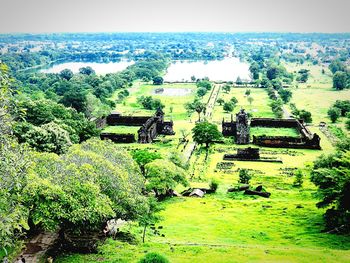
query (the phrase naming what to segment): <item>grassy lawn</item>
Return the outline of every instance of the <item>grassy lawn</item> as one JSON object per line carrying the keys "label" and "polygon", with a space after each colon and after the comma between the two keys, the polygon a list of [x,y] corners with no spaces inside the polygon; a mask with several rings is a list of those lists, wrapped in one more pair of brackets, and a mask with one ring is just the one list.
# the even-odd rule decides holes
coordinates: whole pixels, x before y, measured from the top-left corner
{"label": "grassy lawn", "polygon": [[138,131],[140,127],[138,126],[108,126],[104,128],[102,132],[110,133],[125,134],[129,133],[134,134],[135,134],[136,137],[138,135]]}
{"label": "grassy lawn", "polygon": [[263,135],[268,136],[284,136],[299,137],[300,134],[299,134],[298,130],[291,128],[278,128],[260,127],[252,127],[251,126],[250,131],[251,136],[256,135],[254,136],[259,136]]}
{"label": "grassy lawn", "polygon": [[[261,148],[261,155],[279,158],[284,163],[269,163],[234,161],[231,168],[220,169],[224,153],[235,153],[238,148],[248,147],[233,144],[232,139],[227,138],[223,144],[212,145],[209,151],[209,159],[205,160],[206,150],[199,146],[190,160],[190,167],[187,173],[191,187],[207,187],[213,178],[219,181],[218,192],[200,199],[185,197],[169,199],[163,202],[165,210],[161,212],[163,220],[156,226],[161,235],[155,235],[150,229],[147,233],[145,245],[141,243],[142,230],[135,222],[126,227],[136,238],[136,245],[109,239],[99,248],[99,253],[84,255],[74,254],[60,257],[56,262],[136,262],[148,252],[157,252],[163,254],[172,262],[310,262],[350,262],[350,236],[342,236],[323,233],[323,210],[316,207],[317,200],[315,187],[309,180],[309,165],[318,155],[331,153],[335,149],[315,125],[309,129],[321,135],[321,150]],[[178,145],[182,130],[190,131],[197,117],[195,114],[188,117],[183,106],[185,102],[193,100],[194,93],[181,97],[152,95],[161,99],[166,106],[165,113],[174,120],[175,136],[158,137],[155,143],[144,145],[137,144],[119,145],[125,149],[141,148],[156,150],[165,156],[172,151],[183,152],[183,145]],[[325,118],[324,103],[331,103],[342,94],[326,87],[316,88],[299,88],[294,90],[293,100],[300,107],[311,111],[316,121]],[[251,95],[254,99],[251,106],[244,95],[246,88],[235,88],[228,94],[222,92],[218,95],[226,101],[235,96],[238,100],[238,105],[234,111],[235,114],[241,106],[252,112],[255,117],[273,117],[266,91],[262,89],[251,88]],[[270,198],[246,196],[242,193],[227,193],[227,189],[238,184],[238,171],[241,167],[250,169],[252,173],[251,185],[255,187],[261,185],[272,194]],[[151,95],[155,86],[146,84],[138,84],[124,104],[118,104],[117,109],[125,114],[151,113],[140,108],[136,103],[136,96]],[[297,130],[291,129],[282,129],[253,127],[250,134],[263,135],[298,136]],[[303,168],[304,176],[303,188],[293,187],[293,171],[297,168]],[[230,114],[224,112],[218,104],[214,106],[213,121],[220,125],[223,117],[230,118]],[[165,84],[163,88],[195,88],[194,84]],[[110,131],[128,130],[132,127],[106,127]],[[184,188],[179,186],[176,191],[181,192]],[[174,112],[168,112],[171,104]],[[343,95],[350,94],[346,90]]]}
{"label": "grassy lawn", "polygon": [[218,97],[223,99],[225,101],[229,101],[233,97],[237,98],[238,102],[236,107],[232,113],[228,113],[223,110],[223,106],[221,106],[217,103],[216,103],[213,114],[213,119],[216,124],[221,124],[222,119],[229,120],[233,113],[235,121],[235,115],[241,108],[245,109],[249,112],[252,113],[253,117],[274,117],[274,116],[269,105],[269,99],[266,90],[259,88],[248,88],[252,91],[250,96],[254,99],[251,105],[249,103],[245,94],[247,88],[232,88],[228,94],[221,89],[220,93]]}

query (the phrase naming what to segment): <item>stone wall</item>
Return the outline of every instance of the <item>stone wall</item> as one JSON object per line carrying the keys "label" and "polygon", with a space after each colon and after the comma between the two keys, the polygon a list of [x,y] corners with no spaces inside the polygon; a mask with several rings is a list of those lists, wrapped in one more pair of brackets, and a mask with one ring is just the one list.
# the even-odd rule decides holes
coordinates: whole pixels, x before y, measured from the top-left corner
{"label": "stone wall", "polygon": [[114,142],[121,143],[131,143],[136,142],[135,135],[136,134],[129,134],[131,133],[126,134],[122,134],[108,133],[101,133],[100,136],[101,139],[104,140],[108,139]]}
{"label": "stone wall", "polygon": [[119,125],[122,126],[141,126],[152,116],[125,116],[110,114],[107,118],[107,124],[111,126]]}

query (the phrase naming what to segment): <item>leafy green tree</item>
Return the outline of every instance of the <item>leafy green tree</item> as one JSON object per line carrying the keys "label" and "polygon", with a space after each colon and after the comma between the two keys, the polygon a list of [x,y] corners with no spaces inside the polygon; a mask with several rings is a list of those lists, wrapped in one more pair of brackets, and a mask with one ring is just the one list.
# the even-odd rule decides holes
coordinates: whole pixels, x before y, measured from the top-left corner
{"label": "leafy green tree", "polygon": [[226,112],[232,112],[234,110],[235,106],[236,105],[231,102],[225,102],[223,106],[223,110]]}
{"label": "leafy green tree", "polygon": [[[158,213],[163,209],[154,197],[149,197],[148,200],[148,205],[145,212],[138,218],[139,225],[143,227],[142,242],[145,243],[145,239],[147,227],[154,224],[158,223],[161,219],[161,217]],[[144,262],[149,262],[147,261],[141,261]]]}
{"label": "leafy green tree", "polygon": [[284,103],[288,103],[290,100],[292,96],[292,91],[291,91],[287,89],[280,89],[278,93],[279,93],[280,96]]}
{"label": "leafy green tree", "polygon": [[197,89],[197,95],[200,97],[202,97],[206,95],[207,91],[207,89],[201,87]]}
{"label": "leafy green tree", "polygon": [[346,88],[347,88],[347,73],[340,71],[338,71],[334,73],[333,78],[333,88],[335,88],[337,90],[342,90]]}
{"label": "leafy green tree", "polygon": [[146,254],[138,263],[169,263],[169,260],[167,258],[160,254],[154,252],[150,252]]}
{"label": "leafy green tree", "polygon": [[336,101],[333,105],[333,107],[340,109],[341,113],[341,116],[345,117],[350,111],[350,100],[336,100]]}
{"label": "leafy green tree", "polygon": [[225,101],[221,98],[218,98],[217,101],[218,102],[221,107],[222,105]]}
{"label": "leafy green tree", "polygon": [[302,109],[302,110],[299,111],[299,119],[301,119],[305,122],[308,123],[312,123],[312,117],[311,112],[307,111]]}
{"label": "leafy green tree", "polygon": [[255,99],[251,96],[248,96],[247,99],[250,105],[251,105],[254,100]]}
{"label": "leafy green tree", "polygon": [[235,106],[238,102],[238,101],[236,97],[232,97],[230,100],[230,102],[234,104]]}
{"label": "leafy green tree", "polygon": [[340,109],[333,107],[331,107],[328,111],[327,113],[332,123],[335,123],[340,116],[341,116],[341,112]]}
{"label": "leafy green tree", "polygon": [[157,159],[145,165],[146,188],[149,191],[154,191],[156,197],[160,197],[166,195],[169,191],[174,189],[178,184],[183,184],[181,185],[187,186],[188,183],[186,179],[185,170],[171,162],[166,160]]}
{"label": "leafy green tree", "polygon": [[87,67],[83,67],[79,69],[79,72],[80,74],[89,75],[87,76],[95,74],[95,71],[89,66],[85,66]]}
{"label": "leafy green tree", "polygon": [[337,152],[329,155],[322,155],[314,162],[314,166],[311,175],[310,179],[318,188],[317,192],[321,201],[317,203],[317,207],[322,208],[328,208],[324,216],[326,223],[326,229],[331,230],[339,228],[340,232],[350,232],[350,173],[349,175],[350,168],[350,140],[348,139],[337,146]]}
{"label": "leafy green tree", "polygon": [[66,69],[62,70],[59,74],[60,77],[64,79],[69,81],[73,76],[74,75],[72,71],[69,69]]}
{"label": "leafy green tree", "polygon": [[246,97],[247,96],[250,96],[251,92],[250,88],[249,90],[248,88],[245,92]]}
{"label": "leafy green tree", "polygon": [[303,183],[303,179],[304,175],[302,171],[303,170],[297,169],[295,173],[294,174],[295,178],[293,184],[294,187],[302,187]]}
{"label": "leafy green tree", "polygon": [[211,81],[205,80],[201,80],[196,83],[196,84],[198,88],[204,88],[208,91],[211,90],[212,86],[213,85],[209,82]]}
{"label": "leafy green tree", "polygon": [[157,159],[162,159],[162,156],[157,152],[152,152],[148,150],[136,150],[131,152],[132,157],[136,162],[139,166],[143,175],[144,177],[145,175],[145,165]]}
{"label": "leafy green tree", "polygon": [[202,112],[204,112],[206,105],[199,100],[197,99],[190,103],[186,103],[185,106],[186,109],[189,114],[195,112],[197,112],[198,116],[198,121],[200,121],[200,117]]}
{"label": "leafy green tree", "polygon": [[344,72],[346,71],[346,66],[339,60],[333,60],[329,66],[329,68],[334,75],[337,71]]}
{"label": "leafy green tree", "polygon": [[153,85],[162,85],[164,81],[162,77],[161,76],[157,76],[153,78]]}
{"label": "leafy green tree", "polygon": [[251,177],[250,173],[248,169],[239,169],[239,181],[237,182],[244,184],[249,184],[249,180],[250,182]]}
{"label": "leafy green tree", "polygon": [[249,68],[250,71],[254,80],[258,80],[259,78],[259,73],[260,69],[258,63],[254,61],[253,61]]}
{"label": "leafy green tree", "polygon": [[212,124],[206,121],[197,123],[193,129],[192,128],[193,140],[199,144],[205,144],[207,149],[209,147],[210,143],[221,139],[222,135],[215,124]]}
{"label": "leafy green tree", "polygon": [[63,95],[63,97],[60,102],[67,107],[71,107],[75,109],[79,112],[85,112],[86,110],[86,92],[81,89],[77,88],[76,90],[71,90],[67,92]]}
{"label": "leafy green tree", "polygon": [[227,93],[229,93],[231,89],[231,85],[226,84],[221,88]]}

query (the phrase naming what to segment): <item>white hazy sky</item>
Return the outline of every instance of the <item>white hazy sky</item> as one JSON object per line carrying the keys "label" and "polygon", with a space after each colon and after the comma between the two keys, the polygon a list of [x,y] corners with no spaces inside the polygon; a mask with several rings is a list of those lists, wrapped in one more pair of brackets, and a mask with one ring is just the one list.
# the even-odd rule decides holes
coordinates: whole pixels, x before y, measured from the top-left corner
{"label": "white hazy sky", "polygon": [[0,33],[21,32],[30,32],[34,33],[43,32],[132,32],[205,31],[246,32],[250,31],[259,32],[263,31],[284,32],[350,32],[350,0],[0,0]]}

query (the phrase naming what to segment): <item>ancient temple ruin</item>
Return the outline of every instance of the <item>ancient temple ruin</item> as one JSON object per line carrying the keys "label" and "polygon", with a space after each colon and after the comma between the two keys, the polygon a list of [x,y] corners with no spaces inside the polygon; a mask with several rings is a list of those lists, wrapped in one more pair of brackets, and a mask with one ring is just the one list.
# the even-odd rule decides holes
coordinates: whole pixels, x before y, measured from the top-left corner
{"label": "ancient temple ruin", "polygon": [[[111,113],[105,120],[105,125],[116,126],[139,126],[137,142],[141,143],[151,143],[159,135],[174,135],[175,133],[173,130],[173,120],[167,121],[164,120],[164,112],[159,108],[153,116],[123,116],[118,113]],[[124,143],[129,143],[136,142],[136,139],[134,134],[127,133],[123,134],[111,133],[104,133],[102,132],[100,136],[102,140],[103,139],[109,139],[115,142]]]}
{"label": "ancient temple ruin", "polygon": [[249,128],[252,127],[286,128],[295,128],[299,133],[299,137],[285,136],[267,136],[263,135],[259,136],[253,136],[252,141],[253,144],[266,147],[294,148],[315,149],[321,149],[320,144],[320,137],[315,133],[313,133],[307,128],[302,120],[294,119],[263,118],[251,118],[249,121],[248,115],[242,108],[236,116],[236,120],[234,121],[232,115],[230,121],[222,120],[222,134],[225,136],[232,136],[237,144],[246,144],[250,143],[250,135]]}

